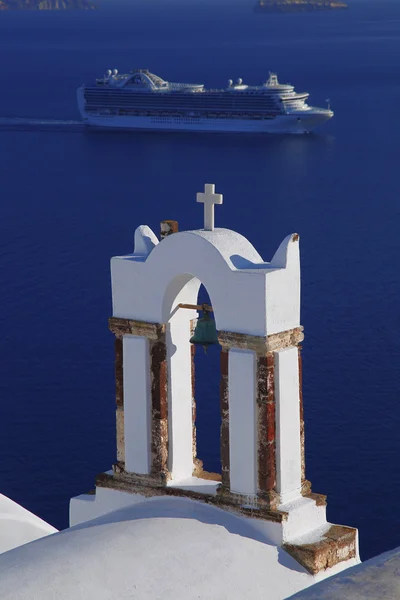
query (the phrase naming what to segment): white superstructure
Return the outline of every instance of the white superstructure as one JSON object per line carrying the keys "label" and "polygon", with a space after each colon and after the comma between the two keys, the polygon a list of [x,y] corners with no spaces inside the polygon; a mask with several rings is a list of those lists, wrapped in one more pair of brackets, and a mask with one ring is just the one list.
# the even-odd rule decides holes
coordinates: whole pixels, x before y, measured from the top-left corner
{"label": "white superstructure", "polygon": [[297,93],[291,84],[280,84],[276,74],[270,73],[269,79],[261,85],[255,86],[245,85],[240,78],[235,83],[230,79],[226,89],[206,89],[203,84],[175,83],[168,82],[144,69],[136,69],[127,74],[119,74],[117,70],[107,72],[103,78],[97,79],[94,85],[82,86],[77,90],[78,104],[84,123],[90,126],[150,130],[223,132],[286,133],[306,133],[330,119],[334,114],[330,109],[312,107],[307,104],[309,93]]}

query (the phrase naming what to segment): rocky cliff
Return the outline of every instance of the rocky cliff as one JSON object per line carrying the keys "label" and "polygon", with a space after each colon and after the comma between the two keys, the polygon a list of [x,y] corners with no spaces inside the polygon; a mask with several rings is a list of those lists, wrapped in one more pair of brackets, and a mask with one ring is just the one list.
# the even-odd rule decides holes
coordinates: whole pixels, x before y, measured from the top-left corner
{"label": "rocky cliff", "polygon": [[96,10],[97,6],[89,0],[0,0],[0,11],[9,10],[67,10],[71,9],[90,10]]}
{"label": "rocky cliff", "polygon": [[254,10],[257,12],[263,12],[267,13],[278,12],[309,12],[321,10],[330,10],[347,8],[347,4],[340,0],[258,0]]}

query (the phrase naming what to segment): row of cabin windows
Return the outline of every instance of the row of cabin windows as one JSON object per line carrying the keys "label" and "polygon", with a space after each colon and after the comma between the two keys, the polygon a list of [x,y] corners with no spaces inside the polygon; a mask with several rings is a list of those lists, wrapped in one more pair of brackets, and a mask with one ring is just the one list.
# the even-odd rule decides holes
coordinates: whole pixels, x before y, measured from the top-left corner
{"label": "row of cabin windows", "polygon": [[194,101],[178,102],[158,101],[136,100],[125,98],[105,98],[89,96],[85,96],[86,101],[97,104],[134,106],[153,107],[161,106],[170,107],[191,107],[195,109],[215,107],[228,108],[239,108],[254,109],[277,105],[278,104],[272,101],[268,102],[259,102],[255,103],[245,102],[192,102]]}

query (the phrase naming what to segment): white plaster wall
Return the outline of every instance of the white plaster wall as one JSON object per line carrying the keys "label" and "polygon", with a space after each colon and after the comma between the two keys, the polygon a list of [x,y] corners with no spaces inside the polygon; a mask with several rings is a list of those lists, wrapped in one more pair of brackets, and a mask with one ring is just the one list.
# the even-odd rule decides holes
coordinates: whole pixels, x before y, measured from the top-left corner
{"label": "white plaster wall", "polygon": [[124,395],[124,423],[125,445],[125,467],[127,471],[142,474],[150,474],[151,458],[151,437],[150,412],[151,408],[150,395],[150,382],[149,343],[146,338],[128,335],[123,337],[123,373]]}
{"label": "white plaster wall", "polygon": [[[188,273],[184,273],[173,278],[166,287],[163,299],[162,312],[162,322],[168,322],[173,314],[180,309],[178,307],[179,303],[192,304],[197,304],[198,298],[198,294],[201,284],[200,280]],[[188,320],[197,318],[198,314],[196,310],[185,309]]]}
{"label": "white plaster wall", "polygon": [[[173,298],[191,278],[197,278],[206,286],[216,313],[216,323],[219,330],[264,336],[298,326],[300,315],[300,267],[297,235],[286,236],[270,263],[264,262],[249,241],[236,232],[224,229],[216,229],[211,232],[201,230],[182,232],[169,236],[150,250],[147,258],[144,253],[112,258],[111,263],[113,298],[113,316],[153,322],[166,322],[169,317],[165,304],[171,305]],[[184,302],[193,303],[197,300],[194,286],[186,288],[187,298]],[[173,279],[177,283],[179,275],[183,278],[180,285],[169,287]],[[170,297],[168,303],[163,300],[167,289]],[[249,310],[249,298],[251,298],[251,310]]]}
{"label": "white plaster wall", "polygon": [[300,495],[301,481],[301,457],[300,424],[298,350],[295,347],[275,352],[275,385],[276,407],[276,439],[277,461],[277,490],[280,494],[282,503],[289,502]]}
{"label": "white plaster wall", "polygon": [[317,530],[322,531],[327,530],[330,526],[326,520],[326,506],[317,506],[314,500],[300,496],[289,502],[280,505],[279,509],[289,514],[287,520],[282,522],[282,542],[292,542]]}
{"label": "white plaster wall", "polygon": [[145,498],[138,494],[133,494],[109,488],[102,488],[98,487],[95,494],[84,494],[70,499],[69,516],[69,526],[72,527],[114,511],[129,506],[142,502]]}
{"label": "white plaster wall", "polygon": [[300,325],[300,266],[299,245],[298,236],[293,235],[286,237],[280,246],[271,262],[271,266],[275,266],[276,270],[271,271],[267,274],[266,289],[266,330],[268,335],[295,328]]}
{"label": "white plaster wall", "polygon": [[170,319],[167,330],[167,344],[168,376],[169,380],[168,393],[169,410],[168,414],[169,436],[169,467],[173,480],[181,480],[192,476],[193,469],[192,434],[192,393],[191,370],[190,327],[190,320],[196,312],[189,310],[177,310]]}
{"label": "white plaster wall", "polygon": [[251,351],[232,349],[229,353],[229,422],[230,426],[229,433],[230,455],[230,481],[231,491],[247,495],[257,494],[257,470],[256,449],[257,445],[256,432],[256,368],[255,353]]}
{"label": "white plaster wall", "polygon": [[[252,248],[250,243],[237,233],[226,230],[216,230],[212,232],[197,231],[177,233],[166,238],[155,247],[144,262],[142,257],[129,256],[112,258],[111,265],[113,296],[113,315],[117,317],[130,318],[153,322],[165,322],[170,317],[165,312],[164,296],[171,283],[177,276],[186,275],[186,282],[193,276],[201,281],[207,289],[214,307],[218,329],[265,336],[266,327],[265,270],[269,268],[268,263],[252,264],[246,256],[244,246]],[[185,302],[194,303],[198,300],[195,290],[189,286],[186,291],[187,295]],[[237,265],[256,267],[252,272],[235,268],[227,253]],[[252,299],[252,311],[248,310],[249,297]],[[178,285],[170,296],[177,294],[180,290]],[[253,249],[247,256],[255,258]],[[210,234],[209,239],[204,237],[205,233]]]}

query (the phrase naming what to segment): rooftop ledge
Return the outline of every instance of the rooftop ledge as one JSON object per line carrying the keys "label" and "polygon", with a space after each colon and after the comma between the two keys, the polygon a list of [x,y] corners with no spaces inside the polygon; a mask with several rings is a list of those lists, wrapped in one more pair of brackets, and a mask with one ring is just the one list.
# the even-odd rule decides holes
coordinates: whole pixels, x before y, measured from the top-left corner
{"label": "rooftop ledge", "polygon": [[190,477],[188,478],[175,480],[171,480],[167,482],[167,487],[179,489],[187,491],[192,491],[198,493],[211,495],[216,496],[217,492],[217,488],[221,482],[215,480],[209,479],[204,479],[196,477]]}

